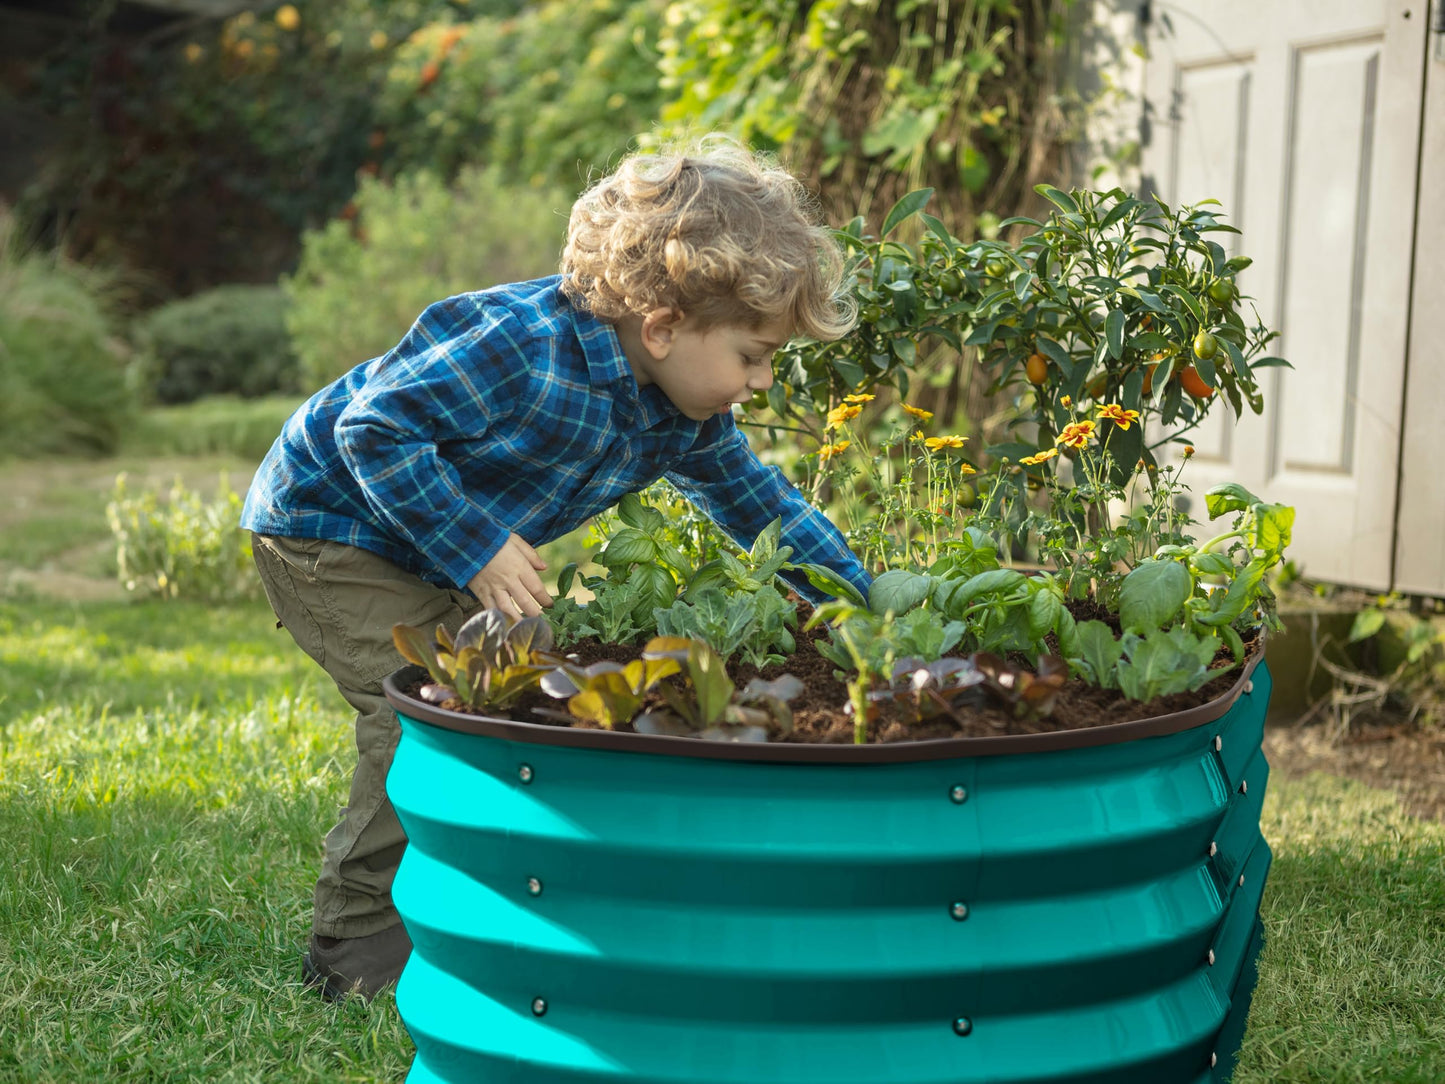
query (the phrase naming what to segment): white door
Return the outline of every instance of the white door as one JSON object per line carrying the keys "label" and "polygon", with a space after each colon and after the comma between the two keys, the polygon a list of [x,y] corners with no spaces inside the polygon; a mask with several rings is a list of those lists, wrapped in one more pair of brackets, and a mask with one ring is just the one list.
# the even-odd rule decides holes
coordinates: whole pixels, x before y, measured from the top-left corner
{"label": "white door", "polygon": [[1296,506],[1292,555],[1310,577],[1380,589],[1390,586],[1400,447],[1406,335],[1429,0],[1173,0],[1150,5],[1145,83],[1148,136],[1143,149],[1143,185],[1174,205],[1215,197],[1238,229],[1234,252],[1255,258],[1239,280],[1267,325],[1283,332],[1269,350],[1292,361],[1294,370],[1261,370],[1266,413],[1233,420],[1222,402],[1195,444],[1198,453],[1184,476],[1197,494],[1222,481],[1239,481],[1263,498]]}

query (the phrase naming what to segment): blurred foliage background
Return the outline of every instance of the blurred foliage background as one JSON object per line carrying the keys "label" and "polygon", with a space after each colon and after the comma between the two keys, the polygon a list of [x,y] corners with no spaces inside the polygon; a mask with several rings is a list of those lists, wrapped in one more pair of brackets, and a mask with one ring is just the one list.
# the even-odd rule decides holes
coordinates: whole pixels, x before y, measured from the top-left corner
{"label": "blurred foliage background", "polygon": [[[825,217],[839,227],[861,213],[871,230],[902,193],[926,186],[936,190],[929,208],[958,237],[992,236],[1003,218],[1038,209],[1035,182],[1068,182],[1068,153],[1086,106],[1067,87],[1077,0],[312,0],[232,4],[228,17],[121,18],[144,4],[69,0],[66,19],[35,18],[0,62],[0,109],[24,110],[45,132],[32,169],[0,189],[7,273],[55,277],[54,291],[89,289],[85,318],[67,330],[65,386],[93,389],[104,411],[69,403],[67,449],[106,452],[126,410],[220,395],[302,394],[392,345],[429,300],[555,269],[571,199],[629,150],[704,131],[726,131],[775,154],[818,194]],[[18,372],[53,363],[34,349],[67,319],[10,291],[0,297],[0,366]],[[987,388],[972,388],[957,349],[920,358],[923,393],[964,423],[988,411]],[[28,454],[56,443],[4,437],[0,454]],[[98,376],[77,383],[76,365]]]}

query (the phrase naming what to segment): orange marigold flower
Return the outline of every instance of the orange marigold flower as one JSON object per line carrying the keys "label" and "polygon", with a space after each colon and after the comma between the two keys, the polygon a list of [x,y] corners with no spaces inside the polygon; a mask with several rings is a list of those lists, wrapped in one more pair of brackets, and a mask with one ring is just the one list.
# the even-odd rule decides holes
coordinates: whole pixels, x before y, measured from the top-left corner
{"label": "orange marigold flower", "polygon": [[976,469],[972,466],[966,463],[958,463],[958,469],[962,475],[968,475],[977,473]]}
{"label": "orange marigold flower", "polygon": [[844,397],[844,403],[849,404],[860,404],[869,402],[875,399],[875,395],[867,393],[854,393]]}
{"label": "orange marigold flower", "polygon": [[931,421],[934,416],[933,412],[916,407],[906,403],[902,403],[902,408],[907,414],[918,419],[923,422]]}
{"label": "orange marigold flower", "polygon": [[1055,447],[1041,451],[1034,455],[1022,457],[1020,462],[1029,465],[1038,465],[1058,455],[1058,449]]}
{"label": "orange marigold flower", "polygon": [[946,435],[938,437],[931,437],[924,440],[925,447],[931,450],[938,450],[946,448],[956,449],[961,448],[968,438],[956,435]]}
{"label": "orange marigold flower", "polygon": [[1183,451],[1183,457],[1186,459],[1191,458],[1195,453],[1195,448],[1191,445],[1185,445]]}
{"label": "orange marigold flower", "polygon": [[826,428],[830,429],[838,427],[860,414],[862,409],[860,406],[846,403],[830,410],[827,416]]}
{"label": "orange marigold flower", "polygon": [[1069,424],[1056,439],[1056,444],[1078,449],[1084,448],[1092,437],[1096,426],[1095,422],[1088,420]]}
{"label": "orange marigold flower", "polygon": [[1060,400],[1060,405],[1066,409],[1073,407],[1073,401],[1069,395],[1063,395]]}
{"label": "orange marigold flower", "polygon": [[1098,418],[1112,421],[1121,429],[1127,431],[1133,422],[1137,421],[1140,416],[1138,411],[1125,409],[1119,404],[1109,404],[1098,407]]}
{"label": "orange marigold flower", "polygon": [[840,455],[850,446],[851,442],[847,440],[843,440],[837,442],[823,445],[818,451],[818,455],[820,462],[825,462],[836,456]]}

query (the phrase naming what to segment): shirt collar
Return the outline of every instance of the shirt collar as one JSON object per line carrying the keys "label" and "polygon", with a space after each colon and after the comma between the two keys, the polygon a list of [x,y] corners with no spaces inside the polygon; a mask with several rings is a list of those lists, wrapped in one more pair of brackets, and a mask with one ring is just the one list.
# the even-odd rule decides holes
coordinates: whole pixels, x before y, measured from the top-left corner
{"label": "shirt collar", "polygon": [[574,305],[561,291],[559,276],[558,307],[572,323],[582,350],[591,383],[595,387],[609,389],[616,405],[627,420],[640,423],[641,428],[648,428],[662,421],[681,415],[677,408],[655,384],[640,388],[620,342],[615,326]]}

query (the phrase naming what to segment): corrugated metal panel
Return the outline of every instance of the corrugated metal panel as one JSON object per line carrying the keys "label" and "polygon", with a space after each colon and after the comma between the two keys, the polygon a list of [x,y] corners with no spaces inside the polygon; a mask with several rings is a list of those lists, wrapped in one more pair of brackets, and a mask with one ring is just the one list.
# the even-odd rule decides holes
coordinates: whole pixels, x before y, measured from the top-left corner
{"label": "corrugated metal panel", "polygon": [[1268,770],[1260,749],[1270,678],[1261,665],[1248,692],[1220,720],[1175,734],[1079,750],[865,765],[758,763],[539,745],[451,731],[408,718],[387,786],[410,840],[393,895],[416,947],[396,997],[418,1051],[409,1081],[684,1084],[963,1084],[967,1082],[1185,1082],[1225,1079],[1238,1049],[1259,946],[1257,912],[1271,856],[1257,825]]}

